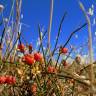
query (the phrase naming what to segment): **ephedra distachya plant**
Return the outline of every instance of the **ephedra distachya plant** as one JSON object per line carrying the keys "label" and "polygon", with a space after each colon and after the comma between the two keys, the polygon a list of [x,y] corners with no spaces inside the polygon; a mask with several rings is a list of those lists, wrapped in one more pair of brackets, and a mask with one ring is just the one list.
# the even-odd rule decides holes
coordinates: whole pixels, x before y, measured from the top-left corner
{"label": "ephedra distachya plant", "polygon": [[[1,96],[5,96],[5,94],[8,96],[12,95],[13,96],[50,96],[48,95],[55,96],[75,96],[84,94],[88,95],[89,93],[91,94],[95,92],[94,90],[91,90],[93,92],[90,92],[90,88],[91,89],[93,85],[92,83],[96,83],[91,80],[89,74],[91,70],[90,71],[90,66],[94,63],[92,62],[91,61],[92,64],[82,64],[81,60],[82,56],[80,56],[80,54],[73,58],[71,56],[72,52],[75,51],[80,48],[85,48],[85,46],[87,46],[89,41],[88,41],[76,48],[74,46],[70,46],[70,48],[67,47],[67,46],[74,35],[75,35],[77,39],[79,37],[75,34],[78,32],[86,26],[89,27],[87,21],[83,24],[79,26],[75,29],[72,32],[68,37],[65,43],[59,46],[58,47],[58,42],[63,24],[67,16],[67,12],[64,12],[64,14],[61,19],[59,23],[57,37],[56,35],[56,40],[54,44],[54,47],[51,51],[50,44],[50,36],[52,20],[52,14],[54,6],[53,7],[54,0],[51,1],[50,16],[49,29],[45,31],[42,34],[40,24],[38,24],[38,32],[39,36],[37,42],[38,48],[36,51],[35,48],[32,44],[27,42],[22,34],[19,29],[20,25],[21,6],[23,1],[21,0],[20,1],[16,0],[17,1],[13,2],[11,11],[15,11],[14,10],[15,3],[16,3],[16,22],[11,23],[11,19],[12,15],[10,15],[8,19],[7,19],[3,17],[4,22],[3,20],[2,24],[5,24],[2,34],[1,38],[0,47],[0,65],[1,63],[0,70],[0,94]],[[48,37],[49,41],[48,39],[48,44],[46,48],[44,48],[43,42],[45,37]],[[0,4],[0,12],[2,15],[4,10],[4,6]],[[94,15],[93,14],[93,12],[90,8],[88,14]],[[71,62],[72,64],[69,63],[67,59],[72,58],[73,61]],[[24,43],[22,42],[22,38],[26,42]],[[66,58],[60,58],[64,56]],[[54,57],[57,56],[57,58]],[[12,14],[11,12],[9,13]],[[47,35],[48,32],[48,36]]]}

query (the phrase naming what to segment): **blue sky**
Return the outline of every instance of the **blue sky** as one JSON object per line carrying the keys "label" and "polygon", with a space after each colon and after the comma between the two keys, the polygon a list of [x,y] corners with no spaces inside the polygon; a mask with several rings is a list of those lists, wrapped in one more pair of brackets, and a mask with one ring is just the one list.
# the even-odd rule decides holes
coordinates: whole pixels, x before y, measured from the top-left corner
{"label": "blue sky", "polygon": [[[54,41],[56,37],[57,31],[58,33],[58,29],[60,22],[60,21],[65,11],[67,11],[67,15],[64,21],[61,31],[61,33],[59,41],[59,45],[64,44],[66,41],[70,33],[80,25],[84,24],[86,21],[84,16],[78,4],[77,0],[54,0],[53,18],[52,24],[51,37],[51,46],[53,49],[54,45]],[[40,24],[44,29],[45,31],[48,28],[50,12],[50,0],[21,0],[23,1],[22,5],[22,9],[21,13],[23,14],[23,19],[21,19],[21,23],[22,22],[29,25],[31,27],[22,26],[22,34],[24,37],[30,44],[31,41],[35,49],[36,48],[36,44],[38,36],[38,24]],[[85,27],[74,36],[72,38],[70,42],[70,44],[74,45],[75,46],[79,46],[83,44],[88,39],[87,28],[88,27]],[[3,13],[6,18],[7,16],[8,18],[12,3],[11,1],[13,0],[0,0],[0,3],[4,5],[5,6],[4,13]],[[96,5],[96,1],[94,0],[81,0],[83,3],[87,11],[88,11],[88,8],[91,7],[92,4]],[[94,38],[94,32],[96,31],[95,27],[96,27],[96,25],[94,26],[92,26],[92,34]],[[47,37],[44,41],[44,46],[46,46]],[[91,23],[93,19],[96,15],[95,15],[91,17]],[[78,38],[75,38],[76,35],[78,35]],[[86,50],[86,49],[87,48],[83,49]],[[85,51],[84,51],[85,53],[87,52]]]}

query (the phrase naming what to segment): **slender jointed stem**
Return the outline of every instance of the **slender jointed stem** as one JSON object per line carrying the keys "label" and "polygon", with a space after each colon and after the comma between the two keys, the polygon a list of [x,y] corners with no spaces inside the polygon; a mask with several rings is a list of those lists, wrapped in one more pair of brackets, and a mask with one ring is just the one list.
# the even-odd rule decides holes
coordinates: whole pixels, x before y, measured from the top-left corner
{"label": "slender jointed stem", "polygon": [[[64,47],[68,44],[74,34],[80,30],[88,24],[86,23],[84,24],[76,29],[76,30],[72,32],[66,42],[63,46]],[[55,67],[57,67],[58,62],[61,54],[59,52],[59,55],[58,55]]]}

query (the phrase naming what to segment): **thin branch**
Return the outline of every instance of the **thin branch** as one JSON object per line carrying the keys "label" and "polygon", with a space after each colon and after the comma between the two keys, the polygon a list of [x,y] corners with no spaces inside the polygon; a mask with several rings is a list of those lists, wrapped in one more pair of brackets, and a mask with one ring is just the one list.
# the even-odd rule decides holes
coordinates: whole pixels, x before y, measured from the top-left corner
{"label": "thin branch", "polygon": [[[67,12],[65,12],[61,20],[59,27],[57,36],[55,46],[53,51],[51,55],[51,57],[53,56],[57,48],[56,49],[58,42],[61,31],[61,28],[64,20],[66,16]],[[49,59],[48,66],[49,64],[50,63],[52,58],[50,58],[50,61]],[[50,56],[50,55],[49,54],[49,56]]]}
{"label": "thin branch", "polygon": [[[19,38],[19,42],[21,45],[21,38]],[[19,33],[18,31],[18,35],[19,37]]]}
{"label": "thin branch", "polygon": [[[20,20],[20,16],[21,10],[22,0],[16,0],[16,27],[15,25],[16,29],[16,39],[18,36],[19,28]],[[15,59],[16,49],[18,44],[18,40],[17,42],[13,52],[13,56]]]}
{"label": "thin branch", "polygon": [[79,31],[88,24],[86,23],[84,24],[76,29],[76,30],[71,33],[68,39],[64,45],[62,46],[64,47],[68,44],[74,34]]}
{"label": "thin branch", "polygon": [[[38,51],[39,53],[42,46],[42,42],[47,32],[48,31],[45,31],[40,41],[41,42],[39,47]],[[39,33],[39,37],[40,39],[40,34],[42,33]],[[40,27],[40,26],[39,25],[39,27]],[[40,31],[40,30],[39,29],[39,31]]]}
{"label": "thin branch", "polygon": [[[69,55],[73,52],[73,48],[71,48],[71,49],[65,60],[66,60],[71,56]],[[60,62],[59,69],[60,71],[61,64]]]}
{"label": "thin branch", "polygon": [[66,11],[64,14],[64,15],[61,20],[58,32],[55,45],[54,49],[52,53],[52,57],[53,56],[57,46],[59,37],[60,35],[62,25],[67,13]]}
{"label": "thin branch", "polygon": [[[79,31],[88,24],[86,23],[84,24],[76,29],[76,30],[71,33],[68,39],[64,45],[62,46],[64,47],[68,44],[74,34]],[[59,55],[58,55],[55,67],[57,67],[58,62],[61,54],[59,52]]]}
{"label": "thin branch", "polygon": [[[40,45],[42,49],[44,60],[46,66],[46,59],[45,56],[46,58],[44,51],[42,41],[41,33],[40,29],[40,25],[38,25],[39,36],[40,40]],[[45,31],[45,34],[43,36],[47,33]]]}
{"label": "thin branch", "polygon": [[17,43],[19,38],[20,38],[21,34],[22,33],[20,33],[17,38],[12,48],[7,55],[6,60],[7,61],[8,57],[9,59],[10,54],[13,50]]}
{"label": "thin branch", "polygon": [[5,29],[4,27],[2,34],[0,43],[2,46],[2,42],[5,34]]}

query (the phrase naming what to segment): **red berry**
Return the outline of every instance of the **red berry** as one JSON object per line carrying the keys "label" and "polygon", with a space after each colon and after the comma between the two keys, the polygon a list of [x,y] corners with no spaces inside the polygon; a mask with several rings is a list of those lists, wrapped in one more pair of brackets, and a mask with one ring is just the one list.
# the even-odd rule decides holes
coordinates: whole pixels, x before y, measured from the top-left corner
{"label": "red berry", "polygon": [[34,64],[35,62],[34,56],[30,55],[26,55],[25,58],[24,58],[26,63],[30,65]]}
{"label": "red berry", "polygon": [[16,82],[16,78],[12,76],[6,76],[6,83],[9,84],[15,84]]}
{"label": "red berry", "polygon": [[15,84],[16,82],[16,78],[14,76],[12,79],[12,84]]}
{"label": "red berry", "polygon": [[51,73],[55,73],[56,71],[55,67],[51,66],[48,66],[48,72]]}
{"label": "red berry", "polygon": [[37,84],[35,82],[31,87],[31,91],[34,93],[36,93],[37,89]]}
{"label": "red berry", "polygon": [[63,54],[64,54],[68,53],[68,49],[66,48],[61,48],[60,52]]}
{"label": "red berry", "polygon": [[25,47],[24,44],[20,44],[19,43],[18,48],[20,51],[20,52],[24,52]]}
{"label": "red berry", "polygon": [[6,82],[6,77],[5,76],[1,76],[0,79],[0,84],[2,84]]}
{"label": "red berry", "polygon": [[34,55],[34,59],[39,62],[41,62],[43,58],[43,56],[39,53],[35,53]]}
{"label": "red berry", "polygon": [[15,77],[11,76],[1,76],[0,79],[0,84],[5,84],[3,83],[11,84],[15,84],[16,80]]}

